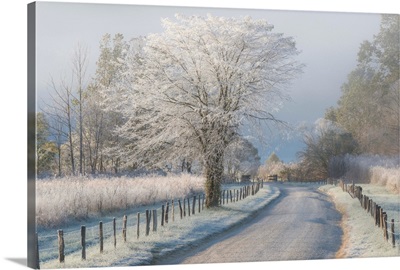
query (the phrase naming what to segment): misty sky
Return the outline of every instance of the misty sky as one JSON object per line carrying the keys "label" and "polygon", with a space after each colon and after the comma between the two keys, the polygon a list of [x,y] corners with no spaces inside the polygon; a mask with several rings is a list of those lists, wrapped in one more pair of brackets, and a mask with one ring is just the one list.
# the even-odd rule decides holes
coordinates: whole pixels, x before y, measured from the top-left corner
{"label": "misty sky", "polygon": [[[181,13],[187,15],[205,15],[209,13],[216,16],[238,17],[249,15],[255,19],[265,19],[275,26],[275,31],[295,38],[298,49],[302,52],[297,59],[306,65],[304,72],[299,78],[294,81],[288,90],[292,100],[284,105],[277,117],[295,126],[303,122],[312,123],[324,115],[325,109],[331,106],[335,106],[341,93],[340,87],[345,81],[348,73],[355,67],[358,49],[360,44],[363,40],[370,40],[379,30],[380,14],[288,11],[278,11],[239,9],[195,8],[124,5],[56,3],[37,2],[37,90],[38,100],[46,97],[46,93],[51,89],[47,86],[52,75],[57,81],[64,73],[67,77],[71,69],[71,59],[74,48],[79,42],[89,47],[89,58],[88,79],[94,74],[96,60],[99,54],[98,48],[101,37],[106,33],[122,33],[127,40],[139,36],[144,36],[150,33],[161,32],[160,18],[173,17],[175,13]],[[282,160],[289,161],[294,161],[296,152],[301,148],[300,138],[296,138],[288,142],[282,142],[278,136],[266,149],[258,148],[263,160],[274,150]]]}

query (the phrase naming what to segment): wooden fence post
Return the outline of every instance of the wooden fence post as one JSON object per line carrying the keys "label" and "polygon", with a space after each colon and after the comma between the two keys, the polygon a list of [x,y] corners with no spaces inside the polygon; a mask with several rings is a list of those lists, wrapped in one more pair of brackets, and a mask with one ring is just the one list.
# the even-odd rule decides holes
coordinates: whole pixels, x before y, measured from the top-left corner
{"label": "wooden fence post", "polygon": [[372,215],[375,220],[376,218],[376,204],[373,200],[372,202]]}
{"label": "wooden fence post", "polygon": [[383,224],[384,234],[384,238],[387,242],[388,241],[388,237],[387,222],[387,216],[386,212],[383,212],[382,217],[383,215]]}
{"label": "wooden fence post", "polygon": [[174,222],[174,213],[175,215],[174,211],[175,213],[174,208],[174,200],[172,200],[171,203],[172,211],[172,215],[171,213],[172,217],[172,222]]}
{"label": "wooden fence post", "polygon": [[165,224],[169,223],[168,222],[169,216],[169,202],[166,203],[165,219]]}
{"label": "wooden fence post", "polygon": [[395,241],[394,226],[394,219],[391,219],[391,230],[392,242],[392,246],[395,247]]}
{"label": "wooden fence post", "polygon": [[178,200],[178,203],[180,211],[180,217],[182,220],[183,216],[183,212],[181,202],[182,201]]}
{"label": "wooden fence post", "polygon": [[114,216],[113,221],[113,234],[114,244],[114,248],[116,248],[117,239],[116,238],[116,219]]}
{"label": "wooden fence post", "polygon": [[157,230],[157,211],[155,208],[153,211],[153,232],[156,232]]}
{"label": "wooden fence post", "polygon": [[230,201],[232,204],[232,190],[228,191],[230,192]]}
{"label": "wooden fence post", "polygon": [[196,201],[196,196],[193,196],[192,211],[192,215],[195,215]]}
{"label": "wooden fence post", "polygon": [[36,231],[35,236],[35,257],[36,255],[35,262],[35,267],[36,269],[40,269],[40,264],[39,247],[39,241],[38,234]]}
{"label": "wooden fence post", "polygon": [[124,215],[123,218],[123,228],[122,232],[123,236],[123,241],[126,242],[127,240],[127,215]]}
{"label": "wooden fence post", "polygon": [[65,260],[64,251],[65,247],[64,240],[63,230],[58,230],[58,258],[60,263],[63,263]]}
{"label": "wooden fence post", "polygon": [[198,213],[202,212],[201,211],[201,194],[199,194],[198,197]]}
{"label": "wooden fence post", "polygon": [[183,198],[183,216],[186,217],[186,200],[187,199]]}
{"label": "wooden fence post", "polygon": [[371,214],[371,200],[368,196],[368,198],[367,213]]}
{"label": "wooden fence post", "polygon": [[225,203],[225,190],[223,190],[222,193],[222,205],[226,204]]}
{"label": "wooden fence post", "polygon": [[375,209],[375,222],[376,226],[379,226],[379,205],[376,204]]}
{"label": "wooden fence post", "polygon": [[189,198],[187,198],[188,212],[188,216],[190,216],[190,202]]}
{"label": "wooden fence post", "polygon": [[369,199],[368,206],[368,212],[372,217],[372,199]]}
{"label": "wooden fence post", "polygon": [[164,206],[165,205],[162,205],[161,210],[161,226],[165,226],[164,225],[165,211]]}
{"label": "wooden fence post", "polygon": [[242,188],[240,188],[240,194],[239,199],[242,200]]}
{"label": "wooden fence post", "polygon": [[86,227],[82,225],[81,228],[81,240],[82,254],[81,256],[82,260],[86,260]]}
{"label": "wooden fence post", "polygon": [[145,235],[148,236],[150,231],[150,217],[149,210],[146,210],[146,226]]}
{"label": "wooden fence post", "polygon": [[101,220],[99,223],[99,239],[100,249],[100,253],[103,253],[103,239],[104,241],[103,236],[103,224]]}
{"label": "wooden fence post", "polygon": [[382,228],[383,228],[383,210],[380,206],[379,211],[379,227]]}
{"label": "wooden fence post", "polygon": [[137,212],[137,239],[139,239],[140,235],[140,212]]}

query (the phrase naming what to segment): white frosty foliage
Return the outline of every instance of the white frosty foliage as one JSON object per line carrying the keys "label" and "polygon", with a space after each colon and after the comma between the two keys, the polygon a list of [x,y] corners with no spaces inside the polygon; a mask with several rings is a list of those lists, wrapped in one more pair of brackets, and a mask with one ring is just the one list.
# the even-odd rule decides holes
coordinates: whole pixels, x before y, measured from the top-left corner
{"label": "white frosty foliage", "polygon": [[[249,17],[239,19],[208,16],[207,17],[193,16],[188,17],[177,15],[175,20],[166,19],[162,21],[164,33],[148,35],[145,39],[144,44],[131,53],[132,57],[127,57],[127,70],[121,83],[127,91],[125,100],[130,103],[123,108],[124,115],[130,120],[116,132],[132,143],[128,146],[126,155],[142,158],[142,163],[161,163],[168,159],[183,157],[197,158],[204,161],[211,157],[218,160],[231,140],[243,125],[249,123],[256,127],[261,122],[276,121],[272,114],[285,97],[281,90],[301,70],[301,66],[293,58],[297,53],[294,40],[272,31],[273,27],[264,20],[254,20]],[[146,158],[150,153],[155,157],[149,162]]]}

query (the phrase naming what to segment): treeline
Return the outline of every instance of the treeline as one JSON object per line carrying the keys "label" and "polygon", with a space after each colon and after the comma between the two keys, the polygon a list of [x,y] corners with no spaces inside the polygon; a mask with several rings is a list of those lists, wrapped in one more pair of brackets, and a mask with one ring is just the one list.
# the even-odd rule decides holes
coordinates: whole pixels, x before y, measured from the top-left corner
{"label": "treeline", "polygon": [[327,108],[324,118],[319,120],[314,128],[306,131],[304,137],[305,149],[299,153],[301,167],[311,173],[313,178],[340,177],[346,173],[344,162],[346,155],[378,155],[386,157],[398,156],[400,152],[400,109],[399,68],[400,64],[399,55],[399,15],[385,15],[381,17],[380,31],[371,40],[367,40],[361,43],[357,57],[357,66],[348,76],[347,80],[342,86],[342,94],[336,107]]}
{"label": "treeline", "polygon": [[116,173],[121,169],[121,157],[115,152],[114,148],[122,139],[112,131],[122,124],[124,120],[120,114],[115,111],[106,111],[106,100],[102,94],[102,89],[110,87],[116,83],[119,74],[123,68],[119,63],[119,59],[125,59],[128,47],[121,34],[117,34],[112,40],[111,35],[105,35],[100,43],[100,56],[96,63],[96,71],[92,79],[87,75],[88,60],[88,49],[80,44],[75,47],[71,60],[70,78],[64,77],[50,79],[49,99],[42,101],[44,104],[37,116],[37,171],[39,176],[49,174],[59,176],[112,171]]}
{"label": "treeline", "polygon": [[[126,95],[127,91],[131,90],[125,75],[128,69],[129,62],[133,62],[144,43],[144,38],[135,38],[129,41],[125,41],[123,34],[117,34],[113,37],[109,34],[105,34],[100,42],[100,55],[96,62],[96,70],[94,76],[89,76],[87,72],[88,60],[88,51],[86,47],[81,45],[77,45],[71,58],[71,77],[50,78],[50,98],[42,101],[41,111],[36,115],[37,127],[36,133],[37,143],[37,172],[39,177],[112,173],[113,174],[137,172],[154,172],[158,173],[175,172],[200,173],[203,167],[202,160],[197,156],[182,149],[182,155],[164,161],[161,167],[158,157],[149,153],[140,160],[130,155],[137,139],[135,131],[123,130],[133,119],[128,119],[122,109],[135,103]],[[224,181],[234,181],[240,179],[241,175],[256,175],[260,159],[258,151],[250,141],[240,136],[236,136],[224,152]]]}

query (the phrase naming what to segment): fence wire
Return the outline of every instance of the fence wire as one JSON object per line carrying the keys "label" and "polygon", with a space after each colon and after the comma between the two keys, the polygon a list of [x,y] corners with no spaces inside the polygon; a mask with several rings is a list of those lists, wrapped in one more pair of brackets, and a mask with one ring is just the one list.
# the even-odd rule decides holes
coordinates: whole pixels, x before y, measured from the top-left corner
{"label": "fence wire", "polygon": [[[370,214],[373,219],[375,219],[375,225],[384,230],[382,222],[382,218],[381,213],[385,212],[382,207],[381,207],[368,196],[367,196],[362,193],[362,188],[353,184],[346,184],[342,181],[340,181],[339,184],[344,192],[348,192],[352,198],[357,198],[360,202],[361,208],[367,210],[367,214]],[[388,216],[386,216],[388,220],[383,221],[386,225],[387,235],[387,239],[384,233],[384,239],[390,240],[396,240],[396,236],[400,236],[400,233],[392,232],[391,229],[391,225],[400,224],[400,221],[391,221]],[[377,216],[378,213],[376,211],[377,208],[382,209],[379,213],[380,217]],[[399,246],[398,242],[395,241],[395,246]],[[369,200],[365,200],[365,195]]]}
{"label": "fence wire", "polygon": [[[206,196],[202,193],[197,193],[183,198],[170,200],[164,203],[163,206],[155,207],[149,207],[149,235],[156,235],[166,227],[170,223],[180,220],[180,212],[179,201],[181,202],[182,212],[182,221],[190,217],[194,210],[195,215],[201,214],[205,209]],[[145,211],[141,211],[134,213],[126,214],[127,220],[126,233],[128,242],[134,242],[138,243],[145,242],[147,221]],[[59,239],[58,234],[38,236],[39,252],[40,261],[45,261],[57,259],[59,251],[58,243]],[[235,189],[224,189],[224,201],[221,200],[221,204],[234,203],[245,199],[258,192],[262,188],[256,184],[252,190],[251,186],[245,186]],[[102,224],[103,243],[114,241],[114,232],[117,242],[123,241],[123,218],[119,218],[115,220],[115,233],[114,230],[114,219]],[[64,255],[68,255],[82,250],[82,242],[81,229],[69,231],[63,231],[64,251]],[[95,226],[85,227],[85,247],[87,248],[100,244],[100,225],[93,225]],[[157,231],[153,231],[154,221],[153,210],[156,210]],[[165,219],[167,212],[167,204],[168,206],[168,223]],[[193,198],[196,197],[195,202],[193,206]],[[138,222],[138,213],[139,215],[139,225]],[[200,204],[200,213],[198,210]],[[232,198],[229,194],[232,193]]]}

